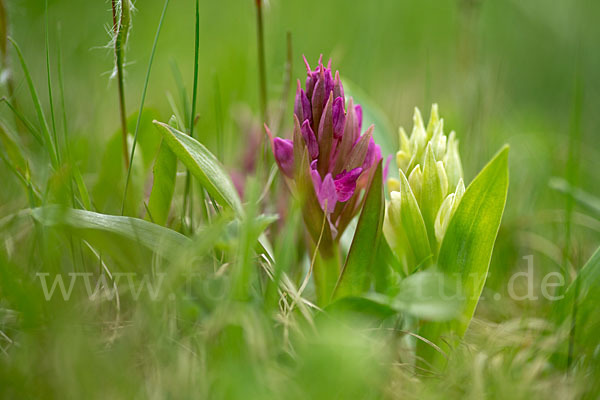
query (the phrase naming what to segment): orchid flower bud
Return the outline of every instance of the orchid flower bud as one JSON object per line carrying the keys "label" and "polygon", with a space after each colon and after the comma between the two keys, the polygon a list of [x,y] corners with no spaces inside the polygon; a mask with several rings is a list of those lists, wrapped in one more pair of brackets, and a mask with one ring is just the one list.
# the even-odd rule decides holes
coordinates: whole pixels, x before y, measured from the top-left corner
{"label": "orchid flower bud", "polygon": [[[294,104],[295,127],[293,140],[274,138],[266,127],[277,165],[292,187],[304,176],[310,176],[317,203],[325,213],[335,237],[339,237],[352,218],[357,214],[361,206],[361,191],[369,185],[378,163],[382,158],[381,150],[372,137],[373,126],[362,133],[363,112],[361,107],[350,98],[347,105],[339,73],[332,74],[331,62],[324,66],[321,57],[316,68],[312,70],[306,58],[307,75],[305,89],[298,82]],[[301,158],[306,158],[306,163],[302,162]],[[312,222],[321,225],[321,221]]]}
{"label": "orchid flower bud", "polygon": [[[462,168],[458,148],[458,141],[453,131],[447,137],[444,132],[444,121],[440,118],[437,105],[433,104],[429,121],[426,128],[420,112],[416,107],[413,118],[413,127],[410,138],[401,127],[399,133],[400,148],[396,155],[401,180],[389,179],[388,184],[391,201],[389,202],[384,223],[384,232],[394,250],[406,263],[411,264],[422,262],[421,258],[427,255],[422,246],[416,249],[417,243],[428,242],[429,254],[436,254],[442,241],[448,225],[465,191]],[[426,240],[416,240],[414,228],[419,226],[425,228],[417,231],[426,236]],[[411,211],[405,209],[400,212],[400,207],[410,207]],[[409,218],[410,221],[403,221],[402,218]],[[412,231],[406,231],[407,227]],[[402,186],[405,181],[406,187]]]}

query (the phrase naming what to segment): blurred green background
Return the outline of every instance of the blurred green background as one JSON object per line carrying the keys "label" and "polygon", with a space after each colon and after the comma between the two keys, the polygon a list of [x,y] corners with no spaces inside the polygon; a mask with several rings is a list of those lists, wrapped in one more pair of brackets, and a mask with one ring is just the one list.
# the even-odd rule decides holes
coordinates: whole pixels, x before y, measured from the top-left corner
{"label": "blurred green background", "polygon": [[[566,197],[548,186],[551,177],[565,177],[570,137],[579,137],[570,144],[578,166],[576,186],[600,198],[600,112],[600,51],[598,46],[600,2],[589,0],[384,0],[362,1],[269,0],[264,8],[267,84],[271,115],[276,115],[283,89],[287,32],[291,33],[293,53],[293,81],[306,77],[302,53],[313,66],[321,53],[362,95],[363,108],[381,113],[384,123],[375,127],[393,145],[383,148],[384,156],[396,153],[397,127],[412,128],[413,107],[418,106],[426,119],[432,102],[438,103],[446,128],[457,132],[467,182],[504,143],[510,144],[510,184],[508,200],[478,317],[498,322],[517,317],[545,315],[551,306],[544,302],[515,302],[494,300],[494,293],[505,299],[509,275],[528,266],[523,256],[534,255],[536,288],[544,273],[562,269],[565,244]],[[73,153],[90,189],[101,173],[103,149],[119,127],[116,81],[110,79],[114,55],[108,46],[111,18],[109,1],[49,0],[48,9],[50,52],[55,89],[56,56],[59,43],[62,51],[67,115]],[[200,1],[200,67],[197,110],[200,116],[196,137],[216,153],[216,133],[223,124],[225,147],[222,161],[230,168],[239,168],[239,157],[249,140],[248,131],[260,127],[256,41],[255,5],[252,0]],[[156,109],[161,120],[167,121],[172,113],[167,93],[179,100],[173,65],[177,65],[189,94],[192,86],[194,39],[194,1],[172,0],[168,9],[149,83],[146,106]],[[9,31],[22,48],[44,106],[48,109],[44,41],[44,2],[40,0],[14,0],[7,2]],[[129,116],[138,109],[152,43],[163,3],[156,0],[138,0],[126,58],[126,103]],[[600,222],[598,214],[575,205],[569,258],[580,267],[600,242]],[[0,169],[0,218],[28,205],[19,183],[3,165]],[[15,53],[11,50],[11,64],[15,75],[16,97],[31,122],[37,120]],[[124,343],[134,343],[146,326],[151,326],[154,309],[146,315],[132,317],[135,327]],[[292,117],[293,86],[288,99],[284,132],[276,132],[285,137]],[[125,394],[130,386],[113,371],[107,378],[119,381],[116,393]],[[97,367],[110,372],[113,360],[93,355]],[[172,361],[174,375],[186,369],[187,359]],[[122,352],[116,360],[135,365],[135,354]],[[53,322],[52,329],[61,330],[71,308]],[[89,374],[84,384],[103,386]],[[13,118],[4,105],[0,112],[6,120]],[[159,329],[149,333],[149,342],[163,333]],[[577,109],[577,81],[580,88],[581,109]],[[25,370],[29,359],[24,356],[19,370]],[[373,383],[370,376],[363,377],[365,388]],[[320,362],[309,358],[306,370]],[[155,348],[157,359],[167,349]],[[55,351],[69,351],[63,342]],[[249,356],[242,361],[250,365],[255,359]],[[47,346],[57,345],[49,335]],[[82,395],[73,384],[73,396]],[[29,382],[21,376],[23,388]],[[243,381],[249,377],[233,375]]]}

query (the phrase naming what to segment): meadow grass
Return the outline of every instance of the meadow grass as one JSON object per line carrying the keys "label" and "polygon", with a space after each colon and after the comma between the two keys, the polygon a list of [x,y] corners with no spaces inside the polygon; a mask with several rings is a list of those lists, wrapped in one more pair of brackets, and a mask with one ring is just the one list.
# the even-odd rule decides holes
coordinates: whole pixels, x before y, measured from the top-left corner
{"label": "meadow grass", "polygon": [[[458,1],[367,2],[352,9],[343,2],[251,2],[219,5],[209,1],[143,3],[113,2],[75,12],[75,1],[7,3],[0,0],[2,55],[0,93],[0,395],[4,398],[71,398],[362,399],[533,398],[596,399],[600,394],[598,291],[600,283],[600,230],[597,134],[598,81],[594,79],[600,56],[595,50],[593,14],[599,7],[590,3],[529,4]],[[331,261],[323,258],[329,227],[321,211],[312,228],[305,198],[293,194],[272,160],[262,125],[268,122],[278,129],[276,135],[289,138],[293,128],[288,86],[296,79],[305,80],[301,53],[314,62],[319,53],[331,55],[355,101],[363,103],[365,126],[375,122],[375,137],[385,158],[398,150],[395,125],[407,125],[412,108],[439,99],[459,137],[467,189],[442,241],[431,232],[442,197],[410,203],[414,178],[392,166],[389,176],[400,177],[403,221],[409,216],[406,206],[423,210],[422,228],[415,219],[403,248],[422,246],[433,253],[407,268],[393,243],[386,241],[384,217],[393,201],[379,172],[365,191],[363,207],[338,242],[340,275],[334,277],[330,302],[309,274]],[[451,293],[459,281],[473,297],[457,302],[440,296],[439,283]],[[108,22],[113,55],[96,51]],[[548,276],[565,281],[547,292]],[[103,73],[115,67],[117,74],[108,84]],[[424,184],[432,177],[424,154]],[[478,287],[470,288],[467,272],[475,274]],[[510,143],[510,169],[507,148],[492,156],[503,143]]]}

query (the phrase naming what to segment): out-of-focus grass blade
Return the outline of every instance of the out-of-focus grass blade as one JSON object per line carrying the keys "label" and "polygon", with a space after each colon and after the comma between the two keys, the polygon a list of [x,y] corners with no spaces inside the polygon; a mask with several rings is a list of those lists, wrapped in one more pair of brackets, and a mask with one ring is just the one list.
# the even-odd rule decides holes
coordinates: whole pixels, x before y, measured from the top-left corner
{"label": "out-of-focus grass blade", "polygon": [[550,180],[549,185],[551,188],[565,194],[570,195],[580,204],[585,207],[599,215],[600,215],[600,199],[585,191],[577,187],[573,187],[565,180],[561,178],[555,177]]}
{"label": "out-of-focus grass blade", "polygon": [[359,219],[355,234],[345,263],[342,270],[334,292],[334,299],[349,296],[355,296],[361,294],[367,288],[368,282],[368,274],[375,258],[381,236],[382,227],[384,212],[384,201],[382,177],[382,162],[380,161],[377,167],[372,181],[366,196],[365,203]]}
{"label": "out-of-focus grass blade", "polygon": [[[484,168],[468,187],[449,225],[440,248],[438,266],[441,271],[460,280],[465,302],[460,316],[447,324],[424,323],[420,334],[440,346],[440,336],[447,334],[462,337],[472,318],[486,279],[495,241],[504,210],[508,187],[508,149],[505,145]],[[429,346],[424,344],[418,344],[418,355],[433,363],[433,358],[440,355]]]}
{"label": "out-of-focus grass blade", "polygon": [[[555,311],[559,322],[569,320],[569,316],[576,315],[576,321],[570,321],[574,336],[573,341],[574,351],[576,355],[587,355],[592,360],[600,342],[597,333],[600,328],[600,316],[598,313],[598,304],[600,304],[600,293],[598,289],[600,286],[600,246],[580,270],[577,276],[569,286]],[[577,310],[575,314],[571,313],[573,309]]]}
{"label": "out-of-focus grass blade", "polygon": [[10,37],[8,39],[13,45],[16,51],[32,98],[44,139],[44,145],[50,157],[53,166],[56,167],[58,164],[57,153],[56,155],[54,144],[50,134],[49,128],[43,112],[42,107],[30,74],[21,50],[17,43]]}
{"label": "out-of-focus grass blade", "polygon": [[18,122],[19,122],[31,133],[34,138],[39,144],[43,146],[44,142],[40,135],[35,128],[15,106],[6,98],[2,97],[0,101],[6,104],[7,106],[16,117]]}
{"label": "out-of-focus grass blade", "polygon": [[54,205],[31,209],[31,216],[45,226],[65,226],[79,230],[90,231],[101,233],[114,234],[132,241],[164,257],[168,257],[174,255],[190,242],[190,239],[172,230],[138,218],[109,215],[88,211],[68,208]]}
{"label": "out-of-focus grass blade", "polygon": [[79,193],[81,201],[86,210],[91,210],[91,203],[88,191],[86,186],[79,168],[76,164],[72,164],[72,169],[73,177],[77,186]]}
{"label": "out-of-focus grass blade", "polygon": [[175,186],[177,160],[175,156],[168,146],[163,142],[160,146],[153,170],[154,180],[148,204],[148,208],[153,221],[157,224],[165,226],[169,213]]}
{"label": "out-of-focus grass blade", "polygon": [[243,211],[240,199],[230,178],[221,164],[213,154],[204,146],[196,140],[168,125],[157,121],[154,122],[163,136],[164,141],[176,156],[190,171],[200,182],[213,198],[223,206],[229,207],[238,215],[243,215]]}
{"label": "out-of-focus grass blade", "polygon": [[25,158],[22,152],[17,143],[14,139],[9,133],[4,125],[0,122],[0,141],[5,149],[7,155],[13,167],[22,174],[25,174],[27,167],[27,163]]}

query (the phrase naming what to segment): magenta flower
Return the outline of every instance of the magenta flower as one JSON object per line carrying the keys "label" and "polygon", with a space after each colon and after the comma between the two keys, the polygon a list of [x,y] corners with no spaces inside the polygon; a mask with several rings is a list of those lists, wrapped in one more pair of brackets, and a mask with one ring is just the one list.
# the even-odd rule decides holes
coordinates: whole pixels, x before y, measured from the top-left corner
{"label": "magenta flower", "polygon": [[362,134],[362,109],[360,105],[354,105],[351,97],[346,105],[343,87],[338,72],[332,75],[331,60],[325,68],[320,57],[317,68],[312,70],[304,57],[308,74],[304,91],[299,80],[298,82],[294,106],[294,131],[292,140],[272,136],[268,128],[267,132],[270,138],[275,159],[281,171],[291,184],[305,174],[309,174],[314,187],[314,193],[322,210],[326,213],[332,229],[332,234],[339,237],[349,222],[356,214],[360,208],[360,191],[368,186],[377,164],[382,159],[380,147],[375,144],[372,136],[373,125]]}

